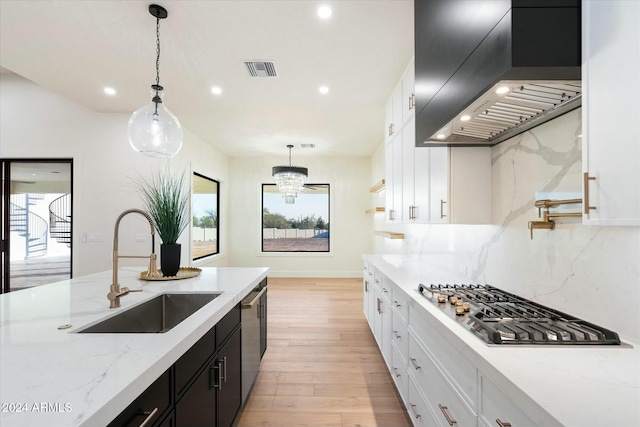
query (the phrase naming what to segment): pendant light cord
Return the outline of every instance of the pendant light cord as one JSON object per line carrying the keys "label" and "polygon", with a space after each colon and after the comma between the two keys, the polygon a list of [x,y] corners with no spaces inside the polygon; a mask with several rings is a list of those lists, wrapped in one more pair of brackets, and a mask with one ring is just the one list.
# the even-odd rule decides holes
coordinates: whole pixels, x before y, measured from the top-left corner
{"label": "pendant light cord", "polygon": [[158,16],[157,20],[156,31],[157,40],[156,53],[157,54],[156,61],[156,85],[160,86],[159,85],[159,74],[160,52],[160,19]]}

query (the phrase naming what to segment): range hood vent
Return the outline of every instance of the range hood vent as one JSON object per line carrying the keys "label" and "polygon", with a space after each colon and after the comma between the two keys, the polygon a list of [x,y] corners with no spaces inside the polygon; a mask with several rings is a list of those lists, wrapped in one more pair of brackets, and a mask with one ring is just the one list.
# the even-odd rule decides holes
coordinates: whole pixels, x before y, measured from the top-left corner
{"label": "range hood vent", "polygon": [[[581,13],[579,0],[556,0],[552,1],[521,0],[468,1],[461,0],[415,1],[415,64],[416,146],[491,146],[581,106]],[[495,93],[502,86],[506,92]]]}
{"label": "range hood vent", "polygon": [[245,65],[249,73],[253,77],[278,77],[275,67],[274,62],[270,61],[244,61]]}
{"label": "range hood vent", "polygon": [[447,124],[428,140],[426,144],[456,144],[472,142],[478,145],[488,144],[494,145],[575,108],[581,105],[581,81],[500,81]]}

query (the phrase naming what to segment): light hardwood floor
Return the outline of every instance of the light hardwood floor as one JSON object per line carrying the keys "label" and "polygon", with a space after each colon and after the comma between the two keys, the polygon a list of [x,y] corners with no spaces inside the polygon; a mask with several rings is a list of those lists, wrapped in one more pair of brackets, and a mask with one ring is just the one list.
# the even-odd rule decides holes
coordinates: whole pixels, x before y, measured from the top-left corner
{"label": "light hardwood floor", "polygon": [[238,422],[238,427],[294,427],[299,426],[332,427],[411,427],[410,422],[362,311],[362,279],[284,279],[270,278],[268,294],[268,349],[262,361],[257,380]]}

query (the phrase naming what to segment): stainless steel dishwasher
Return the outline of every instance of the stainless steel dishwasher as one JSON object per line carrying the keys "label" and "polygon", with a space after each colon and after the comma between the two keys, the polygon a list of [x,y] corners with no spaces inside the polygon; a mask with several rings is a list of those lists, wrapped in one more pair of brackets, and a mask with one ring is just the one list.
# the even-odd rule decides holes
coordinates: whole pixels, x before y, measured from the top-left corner
{"label": "stainless steel dishwasher", "polygon": [[[242,345],[241,349],[242,357],[242,403],[244,403],[253,385],[259,370],[260,362],[262,357],[261,344],[263,340],[261,334],[266,332],[266,300],[267,284],[266,279],[250,292],[241,303],[242,341]],[[264,339],[266,343],[266,335]]]}

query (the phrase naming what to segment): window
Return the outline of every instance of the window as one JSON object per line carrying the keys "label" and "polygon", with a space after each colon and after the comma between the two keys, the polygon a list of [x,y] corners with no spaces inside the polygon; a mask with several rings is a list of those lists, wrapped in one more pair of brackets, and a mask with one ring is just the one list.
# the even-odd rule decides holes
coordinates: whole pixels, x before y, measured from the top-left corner
{"label": "window", "polygon": [[286,204],[276,185],[272,184],[262,184],[262,252],[329,252],[330,248],[329,229],[329,184],[306,184],[303,192],[299,194],[293,204]]}
{"label": "window", "polygon": [[219,253],[219,231],[218,227],[219,221],[219,182],[194,172],[193,181],[192,206],[192,228],[193,250],[193,261]]}

